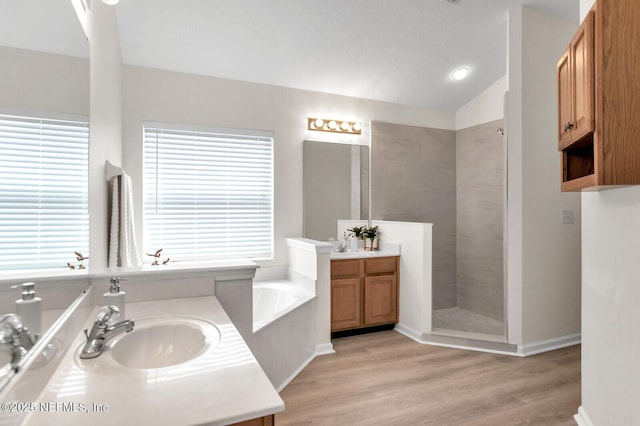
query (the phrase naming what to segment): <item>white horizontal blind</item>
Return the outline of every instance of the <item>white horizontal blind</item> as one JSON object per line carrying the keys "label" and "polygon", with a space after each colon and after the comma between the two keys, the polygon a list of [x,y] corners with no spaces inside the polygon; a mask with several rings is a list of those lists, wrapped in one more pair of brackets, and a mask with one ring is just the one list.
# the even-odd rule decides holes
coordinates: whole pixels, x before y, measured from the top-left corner
{"label": "white horizontal blind", "polygon": [[75,263],[75,250],[85,255],[89,255],[88,172],[88,122],[51,119],[42,117],[25,117],[0,114],[0,270],[14,270],[65,267],[67,262]]}
{"label": "white horizontal blind", "polygon": [[144,123],[144,241],[145,253],[152,253],[161,248],[163,256],[176,260],[195,260],[229,258],[273,258],[273,139],[271,133],[237,130],[195,131]]}

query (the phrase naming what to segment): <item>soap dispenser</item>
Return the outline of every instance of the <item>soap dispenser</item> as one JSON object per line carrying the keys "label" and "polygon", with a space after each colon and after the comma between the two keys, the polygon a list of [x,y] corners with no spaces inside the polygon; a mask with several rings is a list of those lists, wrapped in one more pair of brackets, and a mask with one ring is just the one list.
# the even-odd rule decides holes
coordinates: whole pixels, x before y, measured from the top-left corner
{"label": "soap dispenser", "polygon": [[36,296],[35,287],[35,283],[31,282],[29,282],[13,286],[14,289],[20,287],[22,290],[22,298],[17,300],[16,301],[16,314],[21,317],[30,334],[35,337],[41,335],[42,311],[42,299]]}
{"label": "soap dispenser", "polygon": [[126,319],[125,310],[125,292],[120,290],[120,281],[127,281],[118,277],[112,277],[110,280],[110,288],[108,292],[104,294],[104,305],[108,306],[112,305],[116,306],[119,310],[120,314],[120,319],[122,320]]}

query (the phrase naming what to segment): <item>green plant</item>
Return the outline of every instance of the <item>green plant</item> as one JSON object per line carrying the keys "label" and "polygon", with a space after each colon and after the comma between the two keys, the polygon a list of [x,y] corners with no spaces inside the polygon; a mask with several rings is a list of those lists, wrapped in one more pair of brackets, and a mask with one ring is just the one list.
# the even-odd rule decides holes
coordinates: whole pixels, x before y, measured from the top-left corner
{"label": "green plant", "polygon": [[364,238],[362,239],[368,239],[372,241],[377,237],[379,237],[381,234],[378,226],[368,227],[364,227],[365,229],[363,230]]}
{"label": "green plant", "polygon": [[345,230],[348,232],[348,236],[351,236],[356,238],[357,239],[363,240],[366,238],[365,237],[364,233],[367,228],[367,227],[363,225],[364,226],[354,226],[353,228]]}

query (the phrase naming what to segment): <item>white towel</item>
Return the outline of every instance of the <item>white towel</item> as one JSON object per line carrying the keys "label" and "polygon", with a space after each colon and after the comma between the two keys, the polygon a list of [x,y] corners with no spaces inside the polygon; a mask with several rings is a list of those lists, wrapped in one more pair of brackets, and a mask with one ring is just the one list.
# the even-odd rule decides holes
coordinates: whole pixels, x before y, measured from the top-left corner
{"label": "white towel", "polygon": [[112,198],[111,221],[109,243],[109,256],[108,265],[111,267],[118,266],[122,267],[139,266],[140,262],[135,235],[133,203],[131,178],[123,171],[121,176],[115,176],[110,179],[112,186]]}

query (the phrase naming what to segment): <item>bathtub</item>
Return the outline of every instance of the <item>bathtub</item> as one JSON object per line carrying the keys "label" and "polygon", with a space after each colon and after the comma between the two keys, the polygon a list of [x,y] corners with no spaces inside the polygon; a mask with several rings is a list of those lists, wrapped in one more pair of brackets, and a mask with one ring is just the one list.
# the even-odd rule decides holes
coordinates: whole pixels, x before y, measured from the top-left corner
{"label": "bathtub", "polygon": [[253,332],[255,333],[269,324],[311,300],[315,297],[314,293],[300,286],[293,282],[285,280],[277,280],[273,281],[255,281],[253,285]]}

